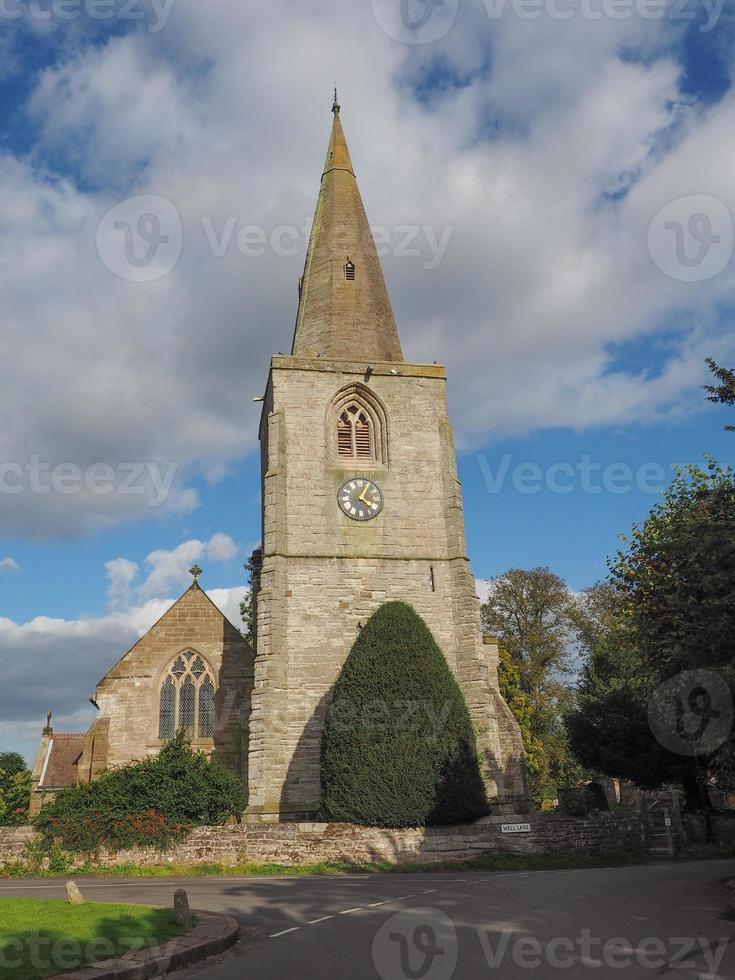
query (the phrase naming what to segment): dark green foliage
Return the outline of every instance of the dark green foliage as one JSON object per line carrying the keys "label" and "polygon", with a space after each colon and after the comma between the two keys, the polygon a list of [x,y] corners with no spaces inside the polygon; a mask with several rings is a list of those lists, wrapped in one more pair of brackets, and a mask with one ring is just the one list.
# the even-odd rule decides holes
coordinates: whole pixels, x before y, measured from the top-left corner
{"label": "dark green foliage", "polygon": [[[708,394],[708,401],[731,406],[735,405],[735,370],[719,367],[712,358],[707,358],[706,361],[716,380],[721,382],[717,385],[707,385],[703,387]],[[729,425],[725,427],[726,431],[735,431],[735,426]]]}
{"label": "dark green foliage", "polygon": [[565,790],[559,793],[559,811],[570,816],[579,817],[584,817],[595,811],[604,811],[609,809],[607,802],[602,791],[598,792],[589,786]]}
{"label": "dark green foliage", "polygon": [[586,655],[575,710],[568,719],[569,737],[579,760],[607,775],[630,779],[645,789],[673,782],[682,785],[693,808],[705,801],[703,787],[709,775],[724,783],[733,779],[733,737],[718,748],[684,752],[672,751],[654,735],[648,717],[649,704],[660,685],[690,670],[706,670],[735,692],[735,668],[731,651],[735,623],[735,474],[711,462],[706,472],[690,466],[678,474],[660,503],[641,526],[634,527],[611,570],[610,584],[596,587],[591,602],[599,606],[580,635]]}
{"label": "dark green foliage", "polygon": [[255,649],[257,638],[257,620],[256,595],[259,588],[259,576],[262,563],[262,550],[259,546],[251,554],[244,566],[248,576],[248,591],[240,603],[240,612],[245,628],[242,632],[247,642]]}
{"label": "dark green foliage", "polygon": [[180,731],[164,746],[159,755],[106,772],[97,781],[63,790],[53,802],[44,807],[34,824],[48,846],[55,844],[75,853],[92,853],[103,847],[113,851],[136,845],[163,847],[194,826],[222,824],[228,817],[240,815],[244,808],[241,784],[238,779],[202,753],[192,751],[186,735]]}
{"label": "dark green foliage", "polygon": [[13,752],[0,753],[0,826],[18,825],[27,823],[31,784],[31,773],[20,754]]}
{"label": "dark green foliage", "polygon": [[489,811],[479,770],[474,733],[462,693],[427,625],[410,606],[396,601],[381,606],[360,633],[337,681],[322,741],[322,766],[323,813],[326,819],[368,825],[396,827],[454,823],[477,819]]}

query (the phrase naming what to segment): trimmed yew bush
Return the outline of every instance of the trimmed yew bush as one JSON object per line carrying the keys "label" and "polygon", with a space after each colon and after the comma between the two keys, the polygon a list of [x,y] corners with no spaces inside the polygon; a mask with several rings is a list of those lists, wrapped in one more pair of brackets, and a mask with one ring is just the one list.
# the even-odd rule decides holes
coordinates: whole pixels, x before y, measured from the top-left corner
{"label": "trimmed yew bush", "polygon": [[396,828],[471,821],[488,813],[487,799],[479,770],[474,733],[464,697],[426,623],[408,604],[389,601],[375,612],[356,640],[336,684],[326,720],[321,753],[322,809],[325,820]]}
{"label": "trimmed yew bush", "polygon": [[107,771],[93,782],[68,788],[60,792],[52,802],[44,806],[34,822],[35,827],[48,847],[59,847],[73,853],[94,853],[102,847],[114,851],[133,846],[165,847],[195,826],[222,824],[229,816],[240,816],[245,806],[240,781],[203,753],[192,751],[188,738],[181,730],[162,749],[159,755]]}

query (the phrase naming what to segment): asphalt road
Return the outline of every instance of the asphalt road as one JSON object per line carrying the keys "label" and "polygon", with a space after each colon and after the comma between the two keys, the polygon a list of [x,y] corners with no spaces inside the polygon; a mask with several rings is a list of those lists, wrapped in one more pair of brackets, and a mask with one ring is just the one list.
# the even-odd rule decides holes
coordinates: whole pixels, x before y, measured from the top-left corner
{"label": "asphalt road", "polygon": [[[735,875],[735,861],[711,861],[613,869],[554,872],[486,873],[289,878],[226,878],[123,880],[79,879],[81,890],[90,900],[170,904],[176,887],[186,887],[192,907],[231,913],[247,928],[247,939],[232,952],[187,971],[187,976],[219,980],[296,980],[303,978],[366,980],[479,980],[486,977],[603,978],[735,978],[735,923],[718,918],[727,906],[722,881]],[[64,881],[0,882],[0,896],[63,897]]]}

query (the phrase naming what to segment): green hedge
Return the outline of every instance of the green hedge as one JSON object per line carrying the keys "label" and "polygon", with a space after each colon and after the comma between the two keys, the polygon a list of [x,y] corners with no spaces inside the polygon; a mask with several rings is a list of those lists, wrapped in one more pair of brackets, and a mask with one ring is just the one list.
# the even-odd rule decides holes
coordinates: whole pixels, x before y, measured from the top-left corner
{"label": "green hedge", "polygon": [[328,712],[322,743],[321,771],[323,816],[329,820],[379,826],[399,827],[466,822],[487,814],[488,806],[478,764],[474,734],[463,695],[427,625],[409,605],[390,601],[379,608],[360,633],[338,679]]}
{"label": "green hedge", "polygon": [[245,806],[240,781],[204,754],[192,751],[187,736],[181,731],[162,748],[160,755],[105,772],[94,782],[68,788],[59,793],[54,801],[44,806],[34,824],[48,849],[60,846],[68,852],[90,854],[104,847],[112,852],[132,846],[164,847],[194,826],[222,824],[229,816],[240,816]]}

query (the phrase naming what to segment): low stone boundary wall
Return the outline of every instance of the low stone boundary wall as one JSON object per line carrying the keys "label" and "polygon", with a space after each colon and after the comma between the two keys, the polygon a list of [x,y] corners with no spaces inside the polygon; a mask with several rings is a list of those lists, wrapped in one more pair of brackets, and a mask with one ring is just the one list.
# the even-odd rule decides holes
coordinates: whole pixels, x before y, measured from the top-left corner
{"label": "low stone boundary wall", "polygon": [[32,841],[35,835],[32,826],[20,826],[18,827],[0,827],[0,865],[19,863],[25,859],[25,853],[26,845]]}
{"label": "low stone boundary wall", "polygon": [[[709,815],[710,825],[714,842],[722,844],[735,844],[735,811],[711,811]],[[683,819],[688,838],[691,843],[701,843],[706,841],[707,833],[706,818],[701,812],[694,814],[686,814]]]}
{"label": "low stone boundary wall", "polygon": [[[228,826],[196,828],[183,841],[163,851],[145,848],[137,848],[101,856],[101,863],[112,865],[118,864],[163,865],[171,863],[209,863],[227,865],[248,863],[311,864],[323,862],[349,863],[388,862],[397,864],[467,859],[483,853],[508,852],[524,854],[571,853],[590,856],[643,853],[647,845],[644,822],[636,815],[601,813],[582,819],[552,813],[491,816],[472,824],[452,826],[394,830],[328,823],[254,823]],[[17,828],[9,837],[0,828],[0,864],[22,860],[22,837]],[[531,832],[503,833],[503,824],[530,823]],[[33,835],[29,828],[23,828],[27,841]]]}

